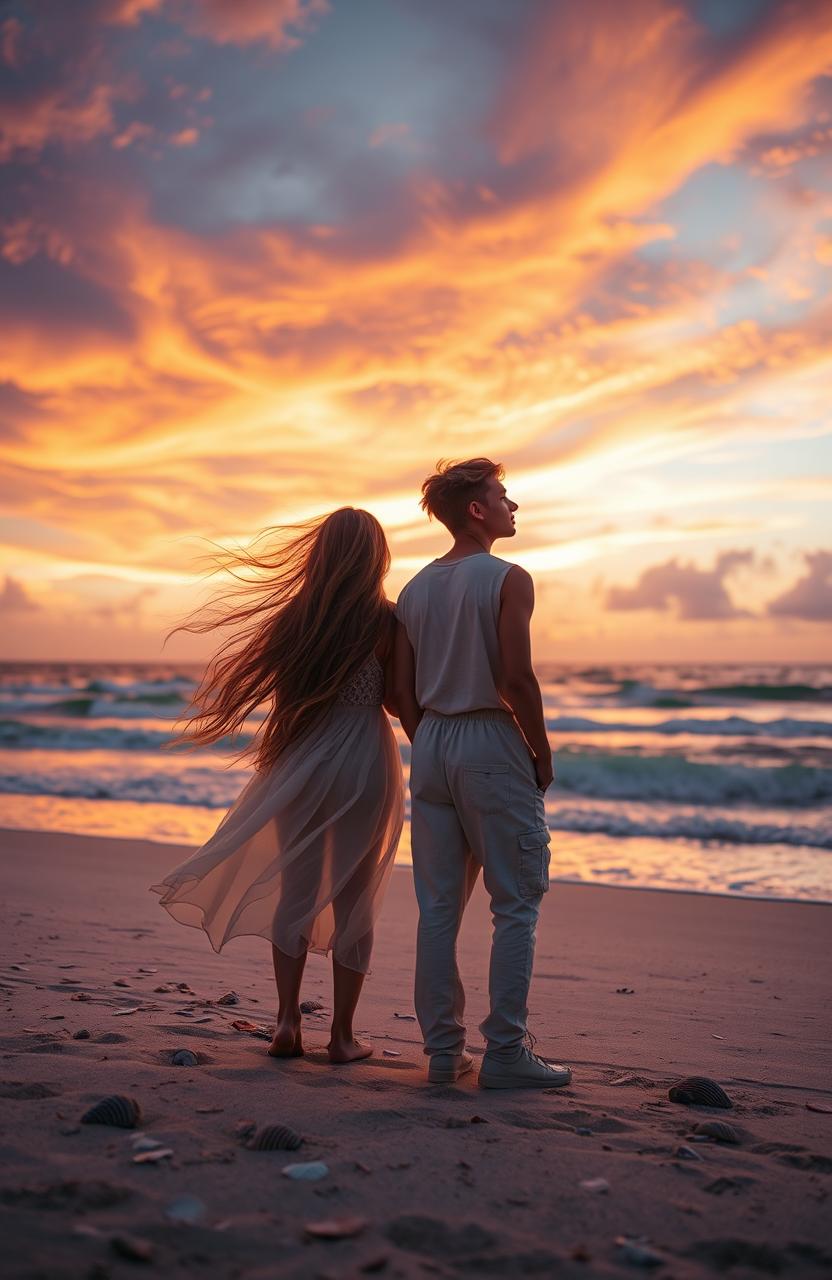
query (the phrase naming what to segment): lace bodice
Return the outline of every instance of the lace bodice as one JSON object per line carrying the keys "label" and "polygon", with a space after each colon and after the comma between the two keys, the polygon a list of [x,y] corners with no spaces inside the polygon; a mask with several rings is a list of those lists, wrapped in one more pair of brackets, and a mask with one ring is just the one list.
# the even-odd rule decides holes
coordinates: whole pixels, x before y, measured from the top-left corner
{"label": "lace bodice", "polygon": [[382,704],[384,692],[384,671],[376,655],[372,653],[353,676],[343,685],[336,700],[336,705],[347,706],[377,706]]}

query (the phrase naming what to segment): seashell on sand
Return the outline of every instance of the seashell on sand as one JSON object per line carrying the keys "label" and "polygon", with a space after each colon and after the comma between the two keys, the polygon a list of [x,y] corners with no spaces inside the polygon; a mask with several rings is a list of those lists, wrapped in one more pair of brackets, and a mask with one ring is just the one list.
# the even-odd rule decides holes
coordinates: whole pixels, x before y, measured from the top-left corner
{"label": "seashell on sand", "polygon": [[696,1123],[693,1128],[693,1134],[712,1138],[719,1142],[736,1145],[740,1143],[740,1137],[736,1130],[728,1123],[718,1120],[707,1120]]}
{"label": "seashell on sand", "polygon": [[197,1055],[188,1049],[181,1049],[174,1051],[171,1057],[172,1065],[191,1067],[198,1065],[198,1060]]}
{"label": "seashell on sand", "polygon": [[668,1096],[671,1101],[687,1105],[707,1106],[725,1109],[729,1109],[733,1106],[730,1098],[716,1081],[705,1077],[688,1077],[673,1084],[668,1091]]}
{"label": "seashell on sand", "polygon": [[248,1149],[261,1151],[280,1150],[296,1151],[303,1143],[303,1138],[289,1127],[281,1125],[270,1125],[259,1129],[247,1143]]}
{"label": "seashell on sand", "polygon": [[122,1095],[112,1095],[101,1100],[92,1106],[81,1118],[81,1124],[96,1124],[109,1125],[126,1129],[135,1128],[141,1119],[141,1110],[139,1104],[132,1098]]}
{"label": "seashell on sand", "polygon": [[323,1009],[324,1005],[323,1002],[317,999],[310,999],[300,1003],[300,1012],[308,1014],[313,1013]]}

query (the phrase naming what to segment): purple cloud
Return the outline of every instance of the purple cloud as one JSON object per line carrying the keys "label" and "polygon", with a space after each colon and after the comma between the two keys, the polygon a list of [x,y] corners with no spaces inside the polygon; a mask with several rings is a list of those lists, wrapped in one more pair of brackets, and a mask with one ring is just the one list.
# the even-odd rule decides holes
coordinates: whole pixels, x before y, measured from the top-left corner
{"label": "purple cloud", "polygon": [[802,619],[808,621],[832,621],[832,552],[820,550],[813,553],[806,553],[804,558],[809,570],[783,593],[768,604],[767,609],[769,615]]}
{"label": "purple cloud", "polygon": [[690,563],[680,563],[674,559],[646,569],[632,587],[613,587],[607,592],[606,607],[618,611],[647,609],[666,611],[675,603],[680,620],[710,620],[735,618],[749,616],[748,611],[738,608],[733,602],[723,581],[738,567],[753,563],[754,553],[749,550],[732,550],[718,556],[712,569],[703,570]]}
{"label": "purple cloud", "polygon": [[0,612],[10,613],[15,612],[28,612],[37,611],[40,606],[30,599],[21,583],[7,575],[3,589],[0,593]]}

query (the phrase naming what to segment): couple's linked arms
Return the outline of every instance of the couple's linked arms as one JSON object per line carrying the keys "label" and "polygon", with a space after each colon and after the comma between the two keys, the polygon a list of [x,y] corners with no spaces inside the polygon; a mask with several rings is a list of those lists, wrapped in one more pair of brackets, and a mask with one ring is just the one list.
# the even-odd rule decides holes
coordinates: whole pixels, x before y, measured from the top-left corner
{"label": "couple's linked arms", "polygon": [[397,620],[393,652],[393,700],[396,706],[396,713],[408,738],[411,742],[424,712],[417,702],[415,691],[415,656],[403,624]]}
{"label": "couple's linked arms", "polygon": [[[532,667],[530,633],[530,622],[534,607],[534,588],[531,576],[519,566],[513,566],[503,581],[498,632],[501,676],[500,694],[513,713],[530,749],[539,788],[545,790],[553,780],[552,756],[546,731],[540,688]],[[423,713],[415,695],[415,660],[412,647],[402,623],[397,621],[394,645],[391,702],[408,738],[412,741]]]}

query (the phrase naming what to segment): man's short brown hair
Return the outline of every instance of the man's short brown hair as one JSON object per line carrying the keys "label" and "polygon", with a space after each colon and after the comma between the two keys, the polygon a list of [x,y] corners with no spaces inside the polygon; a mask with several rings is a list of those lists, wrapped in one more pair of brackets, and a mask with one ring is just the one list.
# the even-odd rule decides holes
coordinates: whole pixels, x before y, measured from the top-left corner
{"label": "man's short brown hair", "polygon": [[502,481],[504,474],[504,466],[481,457],[460,462],[438,460],[436,472],[425,480],[421,487],[422,497],[420,504],[430,517],[436,516],[451,532],[456,532],[464,524],[469,504],[484,497],[486,481],[492,477]]}

